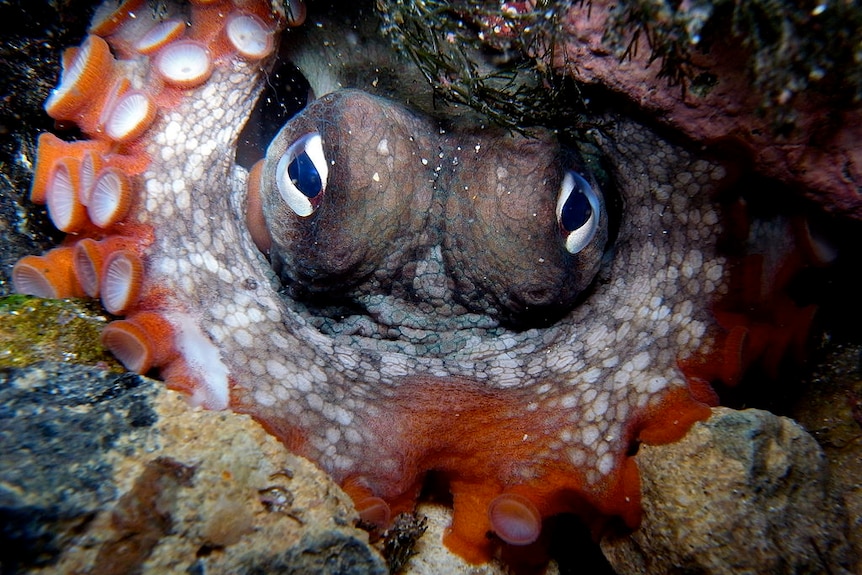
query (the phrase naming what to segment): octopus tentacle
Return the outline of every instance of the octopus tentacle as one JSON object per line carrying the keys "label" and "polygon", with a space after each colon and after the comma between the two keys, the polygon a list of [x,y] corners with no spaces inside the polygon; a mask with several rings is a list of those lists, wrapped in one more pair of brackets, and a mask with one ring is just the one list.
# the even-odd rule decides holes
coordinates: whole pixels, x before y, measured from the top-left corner
{"label": "octopus tentacle", "polygon": [[[198,394],[201,402],[213,407],[226,407],[228,382],[224,371],[208,369],[205,362],[189,363],[194,354],[217,353],[189,315],[195,307],[178,293],[159,283],[167,268],[176,270],[181,244],[164,236],[151,212],[159,204],[165,216],[192,204],[189,189],[202,179],[204,159],[229,154],[240,125],[260,87],[260,61],[273,53],[275,33],[285,25],[285,15],[274,10],[268,2],[206,2],[187,7],[167,3],[167,14],[156,18],[145,2],[129,0],[117,7],[107,3],[100,8],[82,47],[66,51],[62,80],[46,103],[46,111],[57,120],[75,122],[88,139],[67,143],[48,133],[40,137],[31,200],[47,204],[53,223],[70,234],[63,246],[42,257],[22,259],[12,272],[17,291],[50,297],[99,296],[107,311],[130,318],[107,328],[104,342],[134,370],[158,367],[177,376],[177,387],[211,389]],[[165,333],[176,334],[171,347],[189,346],[185,357],[160,351]],[[205,110],[194,104],[202,98],[212,98],[213,106]],[[155,313],[162,315],[159,329],[148,319]],[[217,119],[234,128],[216,129]],[[221,375],[220,382],[211,385],[212,374]],[[237,110],[227,110],[236,101]]]}

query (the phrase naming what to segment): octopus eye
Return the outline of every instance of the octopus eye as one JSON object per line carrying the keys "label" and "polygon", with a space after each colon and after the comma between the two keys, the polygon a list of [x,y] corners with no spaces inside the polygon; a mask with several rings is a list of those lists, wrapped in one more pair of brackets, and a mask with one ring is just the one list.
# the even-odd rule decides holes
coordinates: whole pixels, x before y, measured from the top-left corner
{"label": "octopus eye", "polygon": [[599,193],[581,176],[573,171],[567,171],[563,179],[557,201],[556,210],[557,219],[565,238],[565,246],[567,251],[572,254],[576,254],[582,250],[591,242],[599,228],[601,208]]}
{"label": "octopus eye", "polygon": [[276,170],[276,182],[281,197],[296,214],[303,217],[311,215],[319,205],[325,190],[328,176],[328,166],[323,148],[322,138],[319,133],[313,132],[305,135],[296,140],[287,150],[278,162]]}

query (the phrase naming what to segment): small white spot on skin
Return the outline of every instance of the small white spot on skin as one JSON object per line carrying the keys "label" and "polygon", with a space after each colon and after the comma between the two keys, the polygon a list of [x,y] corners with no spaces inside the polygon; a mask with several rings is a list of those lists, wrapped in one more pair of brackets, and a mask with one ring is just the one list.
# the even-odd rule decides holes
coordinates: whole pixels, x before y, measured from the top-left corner
{"label": "small white spot on skin", "polygon": [[361,444],[365,441],[360,434],[356,430],[352,428],[347,428],[345,432],[345,437],[349,443],[356,445]]}
{"label": "small white spot on skin", "polygon": [[[631,371],[623,370],[619,370],[614,373],[612,380],[614,384],[614,389],[622,389],[627,387],[630,381]],[[631,364],[627,362],[626,366],[630,366]],[[609,418],[613,416],[608,415]]]}
{"label": "small white spot on skin", "polygon": [[171,258],[159,258],[154,266],[158,275],[170,277],[175,276],[177,272],[177,261]]}
{"label": "small white spot on skin", "polygon": [[606,453],[600,457],[598,463],[598,471],[603,475],[607,475],[613,470],[614,464],[613,457],[610,453]]}
{"label": "small white spot on skin", "polygon": [[[602,370],[598,368],[593,368],[584,373],[583,378],[584,381],[591,384],[596,382],[602,374]],[[592,401],[592,398],[588,399],[585,401]],[[591,392],[595,393],[595,390],[590,390]]]}
{"label": "small white spot on skin", "polygon": [[242,329],[238,329],[233,332],[233,336],[236,341],[240,346],[245,347],[252,347],[253,343],[253,338],[250,333],[246,330]]}
{"label": "small white spot on skin", "polygon": [[266,368],[260,360],[256,359],[249,360],[249,368],[252,374],[258,377],[263,376],[266,372]]}
{"label": "small white spot on skin", "polygon": [[171,120],[165,127],[163,132],[164,138],[164,142],[167,146],[165,147],[172,147],[176,142],[182,130],[181,124],[175,120]]}
{"label": "small white spot on skin", "polygon": [[723,271],[722,267],[716,263],[712,263],[707,270],[706,274],[706,278],[714,282],[718,282],[721,278]]}
{"label": "small white spot on skin", "polygon": [[235,280],[234,276],[226,269],[220,267],[218,271],[219,280],[225,283],[233,283]]}
{"label": "small white spot on skin", "polygon": [[315,393],[308,393],[305,398],[308,404],[311,409],[318,412],[322,411],[324,404],[324,402],[321,396]]}
{"label": "small white spot on skin", "polygon": [[585,343],[587,347],[594,348],[599,344],[599,342],[606,338],[607,334],[607,327],[602,324],[596,328],[591,331],[588,335]]}
{"label": "small white spot on skin", "polygon": [[344,426],[348,426],[353,422],[353,417],[351,413],[344,409],[339,406],[336,410],[336,420],[340,425]]}
{"label": "small white spot on skin", "polygon": [[587,456],[585,452],[579,449],[569,449],[568,452],[569,460],[574,466],[579,468],[586,464],[587,460]]}
{"label": "small white spot on skin", "polygon": [[290,372],[282,362],[271,359],[266,361],[266,365],[267,373],[271,376],[277,380],[281,380],[289,376]]}
{"label": "small white spot on skin", "polygon": [[649,379],[646,390],[649,394],[654,394],[668,386],[668,381],[664,377],[658,376],[654,376]]}
{"label": "small white spot on skin", "polygon": [[186,185],[184,180],[175,180],[172,185],[172,190],[175,197],[175,204],[177,208],[184,212],[187,211],[190,205],[190,195],[186,189]]}
{"label": "small white spot on skin", "polygon": [[633,357],[633,368],[639,371],[643,370],[649,365],[650,361],[650,355],[646,352],[642,352]]}
{"label": "small white spot on skin", "polygon": [[[277,383],[273,388],[276,395],[280,400],[285,401],[289,401],[292,399],[291,390],[288,386],[282,383]],[[297,413],[301,413],[301,406],[297,403],[292,408],[293,412]]]}
{"label": "small white spot on skin", "polygon": [[283,336],[277,332],[271,332],[269,336],[271,340],[278,348],[283,349],[288,349],[290,346],[290,342]]}
{"label": "small white spot on skin", "polygon": [[293,374],[291,382],[293,387],[298,391],[304,393],[310,392],[313,388],[312,383],[305,373],[300,372]]}
{"label": "small white spot on skin", "polygon": [[574,394],[569,394],[562,397],[560,401],[560,406],[564,408],[569,409],[573,408],[577,403],[577,398]]}
{"label": "small white spot on skin", "polygon": [[599,431],[597,427],[593,425],[585,427],[581,430],[581,434],[584,445],[590,446],[594,444],[598,439],[599,435]]}
{"label": "small white spot on skin", "polygon": [[388,140],[385,138],[381,139],[377,146],[376,150],[379,155],[386,156],[390,155],[390,151],[388,145]]}
{"label": "small white spot on skin", "polygon": [[602,392],[597,398],[595,403],[593,405],[593,409],[596,415],[600,417],[604,415],[608,408],[609,394],[608,392]]}
{"label": "small white spot on skin", "polygon": [[215,273],[218,269],[218,262],[213,255],[209,252],[205,252],[203,258],[206,269],[212,273]]}
{"label": "small white spot on skin", "polygon": [[325,433],[326,439],[333,448],[340,440],[342,435],[339,429],[331,427],[327,428]]}
{"label": "small white spot on skin", "polygon": [[267,407],[274,405],[276,398],[271,394],[263,390],[258,390],[254,393],[255,401],[260,404]]}

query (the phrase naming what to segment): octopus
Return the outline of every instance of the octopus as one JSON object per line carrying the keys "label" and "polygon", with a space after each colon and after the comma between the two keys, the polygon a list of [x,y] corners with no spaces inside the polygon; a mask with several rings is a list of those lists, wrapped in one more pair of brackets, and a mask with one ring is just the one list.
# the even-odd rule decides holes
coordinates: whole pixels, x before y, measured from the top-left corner
{"label": "octopus", "polygon": [[[596,531],[616,522],[636,528],[640,512],[636,446],[674,441],[711,412],[713,380],[734,381],[756,356],[783,353],[792,338],[772,344],[769,314],[753,319],[737,312],[781,287],[759,279],[778,275],[775,266],[722,252],[720,239],[727,231],[718,197],[732,179],[722,163],[689,152],[623,116],[607,116],[592,135],[604,155],[614,189],[599,181],[582,155],[538,128],[529,136],[487,126],[448,126],[408,106],[358,90],[337,90],[320,97],[282,127],[261,162],[249,171],[235,163],[236,140],[262,90],[284,27],[301,24],[305,9],[293,2],[293,12],[260,0],[166,2],[156,16],[143,0],[102,4],[82,45],[66,52],[61,80],[44,107],[53,119],[78,125],[84,138],[68,142],[46,132],[40,138],[31,196],[68,237],[49,253],[20,259],[12,274],[16,291],[46,297],[96,297],[116,319],[103,328],[102,341],[132,372],[157,371],[168,387],[187,393],[192,404],[250,414],[295,453],[308,457],[334,478],[352,498],[364,523],[384,529],[398,513],[412,510],[429,476],[446,487],[454,513],[444,543],[468,561],[479,564],[499,553],[529,553],[542,546],[544,520],[560,513],[576,513]],[[804,331],[804,313],[792,333]]]}

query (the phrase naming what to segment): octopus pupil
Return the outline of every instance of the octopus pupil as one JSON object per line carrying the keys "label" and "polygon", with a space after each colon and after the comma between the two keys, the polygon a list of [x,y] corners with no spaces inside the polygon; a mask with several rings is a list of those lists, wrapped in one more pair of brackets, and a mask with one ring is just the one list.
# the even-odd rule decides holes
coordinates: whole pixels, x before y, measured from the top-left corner
{"label": "octopus pupil", "polygon": [[582,227],[589,219],[592,214],[592,209],[589,201],[582,188],[577,186],[566,200],[562,208],[560,218],[560,223],[566,231],[573,231]]}
{"label": "octopus pupil", "polygon": [[322,190],[321,179],[319,173],[307,152],[304,151],[295,157],[290,163],[287,170],[291,181],[302,194],[309,198],[315,198]]}

